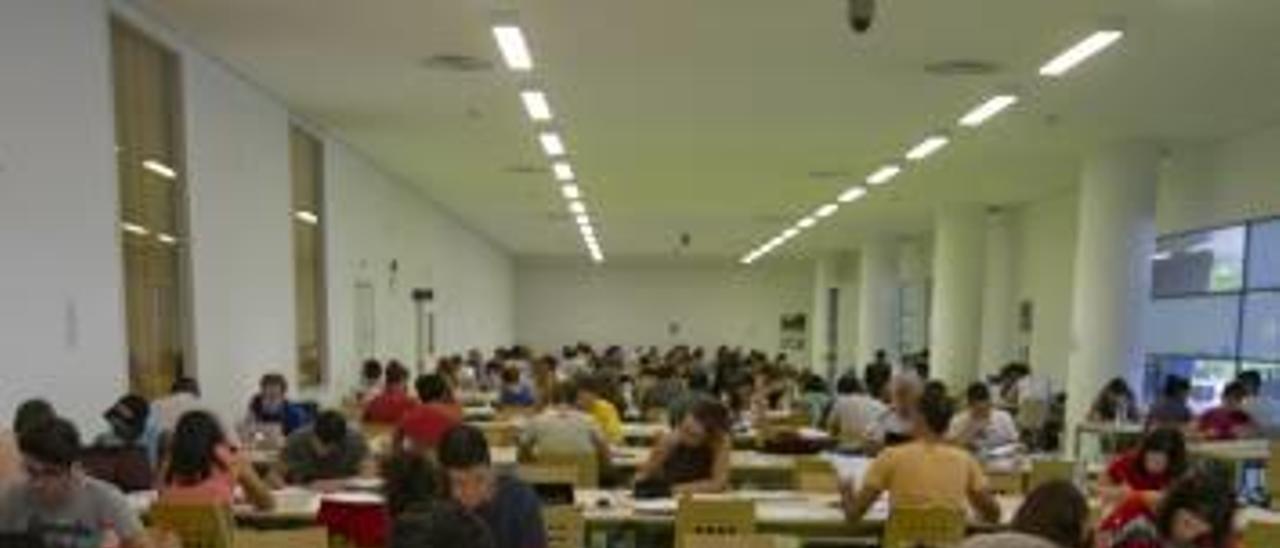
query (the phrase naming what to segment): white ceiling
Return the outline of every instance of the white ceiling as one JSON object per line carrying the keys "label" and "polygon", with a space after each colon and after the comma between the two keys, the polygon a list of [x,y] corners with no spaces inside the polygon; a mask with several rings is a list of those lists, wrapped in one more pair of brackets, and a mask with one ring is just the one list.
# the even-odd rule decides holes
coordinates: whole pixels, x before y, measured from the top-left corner
{"label": "white ceiling", "polygon": [[[912,233],[927,230],[934,206],[951,200],[1010,205],[1073,185],[1082,152],[1103,141],[1138,136],[1177,141],[1218,139],[1280,120],[1280,2],[1261,0],[882,0],[875,28],[866,36],[853,36],[844,22],[844,0],[531,0],[519,4],[518,17],[531,42],[538,78],[549,93],[608,257],[671,255],[681,231],[693,235],[690,256],[736,258],[911,146],[930,130],[946,128],[987,93],[1011,86],[1025,93],[1018,108],[976,131],[957,131],[954,145],[786,246],[787,254],[850,247],[869,232]],[[519,256],[586,256],[549,173],[513,174],[511,166],[547,166],[517,98],[521,80],[504,69],[488,31],[496,9],[490,0],[135,0],[208,50],[286,100],[294,110],[331,128]],[[1113,16],[1123,18],[1129,35],[1115,47],[1058,82],[1036,77],[1039,65]],[[976,59],[998,63],[1004,70],[993,76],[941,77],[924,73],[924,64],[949,59]],[[491,60],[493,71],[462,73],[427,70],[421,60],[435,54],[462,54]],[[847,176],[812,178],[813,171],[846,172]]]}

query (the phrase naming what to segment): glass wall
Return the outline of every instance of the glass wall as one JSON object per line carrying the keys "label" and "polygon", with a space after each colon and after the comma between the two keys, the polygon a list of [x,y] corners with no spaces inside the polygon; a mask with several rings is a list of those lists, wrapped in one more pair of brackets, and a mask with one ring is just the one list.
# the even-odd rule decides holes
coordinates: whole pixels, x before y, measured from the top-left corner
{"label": "glass wall", "polygon": [[325,375],[324,359],[325,291],[323,259],[323,221],[322,217],[323,151],[322,142],[294,125],[290,130],[291,157],[293,241],[294,251],[296,337],[299,385],[314,386],[323,383]]}
{"label": "glass wall", "polygon": [[130,383],[133,392],[152,397],[166,392],[174,377],[188,372],[189,340],[185,187],[181,133],[180,66],[177,56],[129,25],[113,19],[111,30],[121,235]]}

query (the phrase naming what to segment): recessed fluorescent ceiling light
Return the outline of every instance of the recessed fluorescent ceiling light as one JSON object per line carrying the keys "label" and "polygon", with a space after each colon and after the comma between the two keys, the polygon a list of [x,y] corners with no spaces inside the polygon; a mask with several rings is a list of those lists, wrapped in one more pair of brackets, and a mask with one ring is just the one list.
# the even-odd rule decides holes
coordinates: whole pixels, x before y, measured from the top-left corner
{"label": "recessed fluorescent ceiling light", "polygon": [[947,145],[950,141],[946,136],[935,135],[927,138],[907,152],[906,158],[913,161],[918,161],[926,158]]}
{"label": "recessed fluorescent ceiling light", "polygon": [[149,171],[164,178],[172,180],[177,178],[177,173],[174,169],[155,159],[148,159],[143,162],[142,166]]}
{"label": "recessed fluorescent ceiling light", "polygon": [[317,225],[319,220],[317,215],[309,211],[299,210],[294,213],[294,217],[299,221],[313,225]]}
{"label": "recessed fluorescent ceiling light", "polygon": [[575,200],[581,198],[581,192],[578,186],[574,184],[566,184],[561,187],[562,194],[566,200]]}
{"label": "recessed fluorescent ceiling light", "polygon": [[873,185],[878,185],[886,183],[901,172],[901,168],[893,163],[880,168],[870,175],[866,180],[867,183]]}
{"label": "recessed fluorescent ceiling light", "polygon": [[533,63],[524,35],[520,28],[516,26],[494,26],[493,32],[504,60],[511,70],[527,71],[532,69]]}
{"label": "recessed fluorescent ceiling light", "polygon": [[784,239],[788,240],[794,237],[800,233],[799,229],[793,227],[787,229],[783,231],[782,236]]}
{"label": "recessed fluorescent ceiling light", "polygon": [[544,93],[540,91],[533,90],[521,91],[521,99],[528,115],[533,121],[548,121],[552,119],[551,109]]}
{"label": "recessed fluorescent ceiling light", "polygon": [[588,239],[594,239],[595,230],[593,226],[588,224],[589,225],[581,225],[580,230],[584,236]]}
{"label": "recessed fluorescent ceiling light", "polygon": [[995,96],[989,99],[963,116],[959,122],[962,126],[971,127],[977,127],[1018,101],[1017,96],[1005,94]]}
{"label": "recessed fluorescent ceiling light", "polygon": [[1087,59],[1099,53],[1122,38],[1124,34],[1121,30],[1099,30],[1060,54],[1041,67],[1039,71],[1040,75],[1048,77],[1060,77]]}
{"label": "recessed fluorescent ceiling light", "polygon": [[566,162],[555,162],[552,167],[555,178],[560,181],[570,181],[574,179],[574,174],[571,165]]}
{"label": "recessed fluorescent ceiling light", "polygon": [[580,213],[575,215],[575,222],[579,225],[583,225],[590,224],[590,220],[589,216],[585,213]]}
{"label": "recessed fluorescent ceiling light", "polygon": [[544,132],[539,135],[539,141],[544,151],[547,155],[553,157],[565,155],[565,147],[562,140],[558,134],[553,132]]}
{"label": "recessed fluorescent ceiling light", "polygon": [[159,233],[156,237],[158,241],[167,245],[174,245],[177,241],[176,237],[166,233]]}
{"label": "recessed fluorescent ceiling light", "polygon": [[585,204],[579,200],[575,200],[570,202],[569,207],[570,211],[575,214],[585,214],[586,210]]}
{"label": "recessed fluorescent ceiling light", "polygon": [[804,229],[809,228],[813,226],[817,223],[816,219],[812,217],[805,217],[798,222],[796,226],[799,228]]}
{"label": "recessed fluorescent ceiling light", "polygon": [[867,191],[865,187],[859,186],[855,186],[845,190],[838,198],[839,203],[850,203],[859,199],[866,195]]}
{"label": "recessed fluorescent ceiling light", "polygon": [[836,212],[839,208],[838,204],[831,203],[823,206],[816,210],[815,215],[819,218],[825,218],[830,216]]}
{"label": "recessed fluorescent ceiling light", "polygon": [[149,230],[140,225],[128,222],[121,222],[121,228],[126,232],[140,236],[145,236],[149,234]]}

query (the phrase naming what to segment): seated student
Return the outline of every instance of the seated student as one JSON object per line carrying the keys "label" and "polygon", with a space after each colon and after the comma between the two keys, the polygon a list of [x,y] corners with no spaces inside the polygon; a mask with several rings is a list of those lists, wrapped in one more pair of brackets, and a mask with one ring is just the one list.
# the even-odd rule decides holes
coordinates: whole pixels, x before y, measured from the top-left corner
{"label": "seated student", "polygon": [[945,398],[931,392],[922,396],[917,405],[918,420],[914,420],[914,440],[883,450],[869,465],[861,486],[855,494],[850,484],[842,484],[843,504],[848,521],[858,521],[883,493],[887,491],[892,507],[942,507],[962,512],[971,505],[981,520],[996,522],[1000,516],[1000,507],[988,490],[986,477],[979,462],[968,452],[945,442],[942,437],[951,420],[951,403]]}
{"label": "seated student", "polygon": [[1243,409],[1245,401],[1248,395],[1248,391],[1244,384],[1238,381],[1232,381],[1224,388],[1220,405],[1204,413],[1197,421],[1196,430],[1207,440],[1229,440],[1249,437],[1255,435],[1257,428],[1249,414]]}
{"label": "seated student", "polygon": [[1028,494],[1014,516],[1008,532],[985,535],[970,538],[959,548],[1093,548],[1090,526],[1090,511],[1087,499],[1073,483],[1058,480],[1044,483]]}
{"label": "seated student", "polygon": [[471,426],[463,424],[450,430],[441,442],[438,459],[446,474],[448,496],[467,510],[477,515],[487,524],[496,548],[545,548],[547,544],[541,513],[541,502],[532,488],[511,475],[496,473],[491,464],[488,445],[482,432]]}
{"label": "seated student", "polygon": [[690,375],[687,382],[687,389],[681,392],[679,396],[672,400],[667,409],[667,416],[668,424],[673,427],[678,426],[688,412],[698,401],[714,399],[711,389],[711,380],[704,371],[695,370]]}
{"label": "seated student", "polygon": [[502,407],[533,407],[536,402],[532,389],[522,381],[519,369],[512,366],[504,366],[500,374],[500,383],[498,405]]}
{"label": "seated student", "polygon": [[1170,375],[1166,378],[1161,397],[1152,404],[1148,412],[1147,421],[1147,429],[1164,427],[1183,428],[1192,423],[1194,416],[1187,401],[1191,391],[1191,383],[1185,378],[1174,375]]}
{"label": "seated student", "polygon": [[672,406],[686,394],[686,388],[683,381],[677,376],[675,368],[669,365],[662,365],[653,369],[654,379],[652,385],[642,394],[640,404],[643,414],[656,413],[660,414],[669,413]]}
{"label": "seated student", "polygon": [[357,403],[363,408],[382,390],[383,366],[378,360],[370,358],[363,362],[361,368],[361,375],[359,384],[353,394],[352,400]]}
{"label": "seated student", "polygon": [[826,420],[826,429],[842,443],[862,445],[873,422],[888,409],[880,400],[866,394],[856,372],[851,371],[841,376],[837,382],[838,395]]}
{"label": "seated student", "polygon": [[533,393],[536,407],[540,409],[550,404],[554,397],[554,393],[558,380],[557,373],[558,361],[552,356],[546,355],[540,357],[534,361],[531,367],[532,371],[531,375],[533,383]]}
{"label": "seated student", "polygon": [[872,397],[887,402],[891,398],[887,389],[893,375],[893,368],[887,357],[887,352],[883,349],[876,349],[873,361],[865,365],[865,381],[868,394]]}
{"label": "seated student", "polygon": [[1117,456],[1109,465],[1104,475],[1100,478],[1099,491],[1104,500],[1115,501],[1121,500],[1134,493],[1154,501],[1166,487],[1186,470],[1187,462],[1185,440],[1180,430],[1169,428],[1160,428],[1147,433],[1136,449]]}
{"label": "seated student", "polygon": [[288,483],[297,484],[321,483],[322,489],[327,481],[355,477],[367,471],[369,454],[368,444],[359,431],[349,428],[346,420],[338,411],[327,410],[320,413],[315,422],[295,432],[288,437],[281,458],[282,476]]}
{"label": "seated student", "polygon": [[623,435],[622,423],[615,405],[602,397],[606,391],[605,382],[600,376],[590,376],[577,381],[577,404],[579,408],[594,418],[608,442],[613,443],[618,443],[622,441]]}
{"label": "seated student", "polygon": [[915,424],[917,407],[924,388],[919,377],[910,373],[895,375],[890,382],[890,406],[873,421],[867,432],[866,440],[872,447],[883,447],[896,445],[909,441],[917,430]]}
{"label": "seated student", "polygon": [[826,381],[816,374],[806,372],[801,375],[800,387],[801,392],[798,402],[810,420],[810,425],[817,427],[822,425],[832,405],[832,398]]}
{"label": "seated student", "polygon": [[984,383],[973,383],[966,392],[967,408],[953,418],[947,433],[947,440],[980,453],[1019,442],[1019,432],[1011,415],[1006,411],[994,407],[989,389]]}
{"label": "seated student", "polygon": [[144,436],[149,421],[150,405],[145,399],[136,395],[131,394],[124,396],[102,415],[109,427],[109,431],[101,434],[94,440],[94,446],[110,448],[142,448],[145,444]]}
{"label": "seated student", "polygon": [[44,423],[56,417],[54,409],[47,401],[40,399],[29,399],[19,405],[15,413],[11,431],[0,433],[0,486],[12,481],[20,480],[22,472],[22,459],[18,441],[22,433],[37,425]]}
{"label": "seated student", "polygon": [[1245,402],[1243,408],[1249,415],[1258,429],[1260,435],[1268,437],[1280,437],[1280,402],[1263,392],[1263,381],[1260,372],[1255,370],[1250,370],[1238,373],[1236,380],[1244,385],[1248,393],[1248,397]]}
{"label": "seated student", "polygon": [[439,443],[445,432],[462,422],[463,416],[462,408],[454,400],[453,393],[444,377],[438,374],[420,375],[415,382],[415,390],[421,403],[405,414],[400,422],[397,434],[402,444],[405,440],[410,443],[414,452],[433,450]]}
{"label": "seated student", "polygon": [[1138,496],[1127,497],[1099,526],[1097,546],[1105,548],[1228,548],[1235,545],[1234,521],[1236,498],[1230,483],[1228,474],[1210,469],[1198,469],[1189,473],[1170,485],[1165,495],[1157,501]]}
{"label": "seated student", "polygon": [[215,504],[229,506],[235,502],[235,491],[237,486],[242,489],[246,499],[258,510],[272,510],[276,504],[270,489],[254,469],[252,463],[230,443],[217,419],[210,413],[203,411],[190,411],[180,419],[171,436],[161,470],[162,486],[159,493],[159,501],[178,504]]}
{"label": "seated student", "polygon": [[19,437],[19,445],[24,459],[25,477],[0,489],[0,533],[29,536],[29,545],[59,547],[100,547],[113,534],[122,548],[145,548],[152,545],[139,517],[122,493],[111,485],[85,475],[78,465],[81,445],[79,434],[73,425],[61,418],[51,418],[22,432]]}
{"label": "seated student", "polygon": [[595,458],[603,466],[609,463],[609,446],[593,418],[575,407],[578,389],[575,381],[569,381],[558,386],[557,391],[551,405],[525,422],[519,434],[518,443],[521,460],[534,461],[543,456],[587,456]]}
{"label": "seated student", "polygon": [[245,422],[247,429],[254,430],[264,426],[277,426],[283,435],[287,436],[305,424],[309,418],[305,410],[287,399],[288,382],[281,374],[270,373],[262,376],[259,382],[259,392],[250,401]]}
{"label": "seated student", "polygon": [[1139,417],[1135,395],[1123,378],[1117,377],[1108,382],[1100,392],[1092,405],[1087,420],[1094,422],[1137,422]]}
{"label": "seated student", "polygon": [[407,369],[396,361],[392,361],[388,366],[385,373],[385,384],[382,391],[370,401],[365,407],[363,415],[363,421],[369,423],[391,425],[398,424],[405,414],[419,404],[409,395],[407,386],[409,373]]}
{"label": "seated student", "polygon": [[106,481],[127,492],[150,490],[154,488],[154,472],[147,435],[149,420],[150,404],[140,396],[130,394],[123,397],[102,414],[109,427],[109,431],[100,434],[82,456],[81,463],[85,472],[94,477]]}
{"label": "seated student", "polygon": [[658,440],[646,463],[637,472],[637,481],[658,481],[671,486],[673,492],[680,494],[722,492],[729,488],[731,441],[729,437],[729,417],[727,409],[718,402],[703,399],[690,410],[676,430],[667,434]]}

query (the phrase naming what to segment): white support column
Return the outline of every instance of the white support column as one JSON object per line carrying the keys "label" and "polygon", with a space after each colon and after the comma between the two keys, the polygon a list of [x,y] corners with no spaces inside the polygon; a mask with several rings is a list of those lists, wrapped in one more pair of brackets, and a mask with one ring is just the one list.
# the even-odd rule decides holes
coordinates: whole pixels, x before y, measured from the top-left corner
{"label": "white support column", "polygon": [[1067,425],[1077,425],[1084,419],[1097,392],[1112,377],[1126,377],[1134,387],[1138,386],[1143,358],[1142,321],[1151,286],[1150,257],[1155,251],[1155,199],[1158,180],[1160,152],[1155,144],[1143,142],[1130,142],[1111,146],[1096,153],[1085,162],[1080,188],[1079,233],[1075,253],[1071,346],[1068,371]]}
{"label": "white support column", "polygon": [[823,376],[829,371],[829,359],[836,355],[837,349],[830,347],[828,339],[828,326],[833,313],[837,313],[829,301],[829,293],[832,288],[838,288],[840,284],[838,258],[832,254],[816,259],[814,264],[813,313],[810,319],[809,330],[810,349],[809,370]]}
{"label": "white support column", "polygon": [[895,321],[898,292],[898,256],[895,242],[888,238],[875,238],[864,243],[861,247],[859,261],[859,281],[857,331],[858,335],[855,366],[859,368],[871,361],[876,351],[882,349],[888,352],[891,361],[897,362],[898,350]]}
{"label": "white support column", "polygon": [[982,315],[982,293],[986,223],[985,208],[980,205],[952,205],[940,209],[936,220],[933,268],[934,277],[933,308],[930,325],[930,352],[931,376],[946,382],[952,390],[963,390],[975,377],[979,356]]}
{"label": "white support column", "polygon": [[1004,365],[1017,357],[1014,333],[1016,325],[1016,308],[1014,290],[1014,267],[1013,250],[1014,242],[1010,216],[1007,212],[1000,211],[988,215],[986,229],[986,246],[983,291],[980,362],[978,373],[983,376],[996,372]]}

